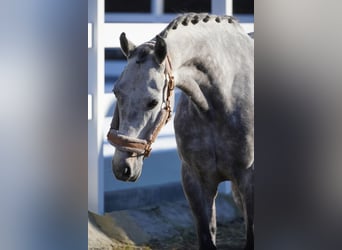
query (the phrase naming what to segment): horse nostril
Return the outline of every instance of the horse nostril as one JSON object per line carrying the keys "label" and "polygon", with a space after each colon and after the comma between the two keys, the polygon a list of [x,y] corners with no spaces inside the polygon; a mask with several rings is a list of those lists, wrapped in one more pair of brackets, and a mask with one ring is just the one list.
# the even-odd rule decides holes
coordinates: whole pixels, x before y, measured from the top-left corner
{"label": "horse nostril", "polygon": [[128,177],[130,176],[131,172],[129,167],[125,167],[123,172],[123,176]]}

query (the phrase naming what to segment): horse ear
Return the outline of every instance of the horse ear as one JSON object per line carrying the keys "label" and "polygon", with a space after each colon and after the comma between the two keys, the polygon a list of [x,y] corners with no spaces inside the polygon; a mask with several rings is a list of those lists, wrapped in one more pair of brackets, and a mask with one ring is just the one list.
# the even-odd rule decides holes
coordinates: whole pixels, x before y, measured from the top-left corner
{"label": "horse ear", "polygon": [[120,36],[120,43],[122,51],[127,58],[131,55],[133,51],[136,47],[133,43],[126,38],[126,35],[123,31]]}
{"label": "horse ear", "polygon": [[166,56],[167,52],[167,46],[165,41],[161,36],[157,35],[156,38],[156,42],[154,50],[155,57],[158,63],[161,64],[164,60]]}

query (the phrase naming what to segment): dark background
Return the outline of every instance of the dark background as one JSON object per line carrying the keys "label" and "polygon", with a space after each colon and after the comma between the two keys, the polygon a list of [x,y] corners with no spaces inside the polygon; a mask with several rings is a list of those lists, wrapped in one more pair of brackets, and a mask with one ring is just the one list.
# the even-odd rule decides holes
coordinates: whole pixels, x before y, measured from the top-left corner
{"label": "dark background", "polygon": [[[210,12],[211,8],[211,0],[190,0],[186,1],[182,0],[166,0],[164,3],[164,13],[172,13],[195,12]],[[146,12],[150,12],[151,6],[151,0],[133,0],[117,1],[113,1],[107,0],[105,3],[105,12],[137,12],[141,13]],[[233,12],[237,14],[254,14],[254,1],[248,0],[233,0]]]}

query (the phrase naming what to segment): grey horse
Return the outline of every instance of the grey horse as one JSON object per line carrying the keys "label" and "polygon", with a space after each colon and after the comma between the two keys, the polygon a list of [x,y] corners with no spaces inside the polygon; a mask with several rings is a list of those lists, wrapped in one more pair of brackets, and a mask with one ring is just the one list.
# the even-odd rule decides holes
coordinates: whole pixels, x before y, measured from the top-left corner
{"label": "grey horse", "polygon": [[244,32],[237,20],[229,16],[217,16],[206,14],[189,13],[177,17],[155,38],[137,47],[122,33],[120,37],[121,48],[128,61],[127,65],[115,85],[113,91],[117,99],[117,103],[108,137],[109,142],[116,147],[112,162],[113,172],[117,179],[125,181],[137,181],[142,171],[143,159],[149,155],[152,144],[163,125],[169,120],[174,103],[173,88],[177,86],[182,92],[175,114],[174,125],[178,151],[182,164],[182,182],[184,191],[195,219],[200,249],[216,249],[216,217],[215,200],[219,183],[226,180],[231,180],[234,200],[241,209],[245,220],[247,239],[245,249],[254,249],[253,197],[254,187],[253,181],[254,165],[254,40]]}

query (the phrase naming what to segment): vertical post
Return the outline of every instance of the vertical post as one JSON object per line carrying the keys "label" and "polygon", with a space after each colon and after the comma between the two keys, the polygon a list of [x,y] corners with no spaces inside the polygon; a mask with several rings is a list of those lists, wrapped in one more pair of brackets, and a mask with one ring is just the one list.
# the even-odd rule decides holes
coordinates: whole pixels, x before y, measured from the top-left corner
{"label": "vertical post", "polygon": [[90,102],[88,106],[91,110],[91,115],[88,119],[88,210],[102,215],[104,211],[104,192],[103,167],[104,163],[103,154],[103,132],[102,132],[104,116],[103,107],[104,85],[104,53],[103,38],[104,12],[104,0],[88,0],[88,23],[91,23],[92,28],[90,30],[92,38],[92,46],[88,46],[88,73],[88,99]]}
{"label": "vertical post", "polygon": [[233,15],[233,0],[211,0],[211,10],[212,14],[223,15]]}
{"label": "vertical post", "polygon": [[164,0],[151,0],[151,11],[153,15],[157,15],[158,16],[163,14],[164,12]]}

